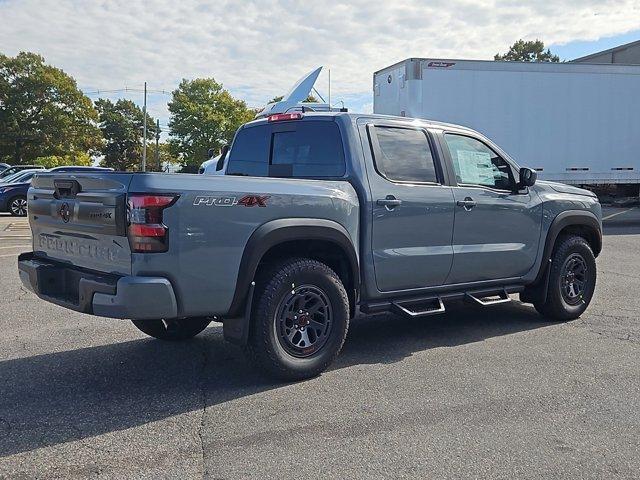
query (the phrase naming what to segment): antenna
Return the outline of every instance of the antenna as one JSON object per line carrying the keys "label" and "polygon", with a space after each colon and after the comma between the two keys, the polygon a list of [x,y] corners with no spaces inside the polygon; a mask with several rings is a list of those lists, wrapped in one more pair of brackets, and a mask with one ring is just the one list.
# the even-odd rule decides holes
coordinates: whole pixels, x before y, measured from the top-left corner
{"label": "antenna", "polygon": [[328,101],[329,107],[331,110],[331,71],[332,70],[328,69]]}

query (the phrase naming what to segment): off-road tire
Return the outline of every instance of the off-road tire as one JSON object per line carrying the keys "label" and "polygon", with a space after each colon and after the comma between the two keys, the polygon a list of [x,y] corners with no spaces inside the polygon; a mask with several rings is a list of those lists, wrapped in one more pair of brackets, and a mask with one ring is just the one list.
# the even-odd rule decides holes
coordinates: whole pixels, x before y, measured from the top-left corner
{"label": "off-road tire", "polygon": [[[326,370],[339,353],[346,337],[349,321],[349,300],[343,284],[338,275],[324,263],[306,258],[294,258],[280,262],[257,279],[248,340],[245,351],[254,364],[270,375],[278,379],[288,381],[296,381],[314,377]],[[324,298],[328,301],[331,321],[331,326],[321,346],[308,356],[301,358],[287,351],[286,340],[279,338],[278,331],[283,321],[280,314],[283,303],[293,294],[296,289],[305,286],[318,289],[325,294]]]}
{"label": "off-road tire", "polygon": [[[596,279],[596,264],[593,252],[587,241],[582,236],[568,235],[559,238],[553,252],[546,301],[534,303],[535,309],[546,318],[555,321],[566,321],[578,318],[587,308],[595,291]],[[584,291],[579,296],[575,305],[568,302],[563,295],[563,271],[565,264],[571,256],[576,256],[584,261],[586,267]]]}
{"label": "off-road tire", "polygon": [[193,317],[188,318],[165,321],[158,319],[132,320],[132,323],[142,332],[150,336],[161,340],[170,341],[180,341],[190,339],[202,332],[209,324],[212,321],[206,317]]}

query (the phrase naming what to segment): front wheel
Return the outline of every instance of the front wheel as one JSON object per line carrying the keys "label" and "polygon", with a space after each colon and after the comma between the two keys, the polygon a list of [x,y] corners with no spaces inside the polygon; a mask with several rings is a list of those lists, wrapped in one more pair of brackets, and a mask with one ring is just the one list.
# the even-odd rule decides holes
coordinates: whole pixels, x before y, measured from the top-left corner
{"label": "front wheel", "polygon": [[343,284],[337,274],[325,264],[312,259],[300,258],[287,260],[276,266],[258,285],[251,322],[249,339],[246,349],[248,354],[255,364],[277,378],[290,381],[307,379],[323,372],[337,356],[342,347],[347,333],[349,320],[349,300]]}
{"label": "front wheel", "polygon": [[190,318],[168,320],[160,319],[131,320],[132,322],[139,330],[148,335],[155,338],[168,341],[177,341],[186,340],[194,337],[204,330],[212,320],[206,317],[196,317]]}
{"label": "front wheel", "polygon": [[563,236],[559,240],[552,257],[547,296],[544,302],[534,304],[535,309],[544,316],[553,320],[565,321],[577,318],[586,310],[594,294],[596,281],[596,264],[594,255],[588,243],[584,238],[577,236]]}
{"label": "front wheel", "polygon": [[9,211],[11,215],[16,216],[23,217],[27,215],[27,200],[25,196],[16,196],[9,201]]}

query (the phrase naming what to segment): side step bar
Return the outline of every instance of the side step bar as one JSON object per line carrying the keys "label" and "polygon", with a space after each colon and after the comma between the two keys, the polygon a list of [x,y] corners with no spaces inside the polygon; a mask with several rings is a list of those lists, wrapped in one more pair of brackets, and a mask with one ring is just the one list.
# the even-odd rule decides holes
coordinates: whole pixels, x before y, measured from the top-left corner
{"label": "side step bar", "polygon": [[[491,295],[479,296],[476,294],[470,293],[466,293],[465,298],[482,306],[490,306],[498,304],[507,303],[511,301],[511,298],[505,290],[497,294]],[[493,297],[499,297],[497,298],[491,298]]]}
{"label": "side step bar", "polygon": [[[437,314],[445,312],[445,307],[440,297],[436,297],[436,298],[420,302],[391,302],[391,310],[395,313],[413,318]],[[415,306],[415,309],[410,308]]]}
{"label": "side step bar", "polygon": [[523,285],[506,285],[508,286],[471,290],[462,290],[446,292],[424,296],[407,297],[395,299],[391,298],[372,302],[363,302],[360,306],[360,310],[366,314],[373,314],[387,312],[392,312],[405,317],[416,318],[445,313],[445,302],[452,300],[466,300],[478,305],[485,307],[506,303],[511,301],[509,294],[521,292],[525,289]]}

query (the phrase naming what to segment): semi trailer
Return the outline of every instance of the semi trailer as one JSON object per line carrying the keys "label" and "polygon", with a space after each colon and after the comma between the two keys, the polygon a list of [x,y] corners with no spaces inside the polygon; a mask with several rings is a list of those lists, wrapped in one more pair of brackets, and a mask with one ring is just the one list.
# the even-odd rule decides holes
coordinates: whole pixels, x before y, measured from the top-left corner
{"label": "semi trailer", "polygon": [[536,169],[541,179],[579,185],[640,184],[640,65],[509,62],[411,58],[374,72],[373,78],[374,113],[439,121],[467,126],[493,139],[518,162]]}

